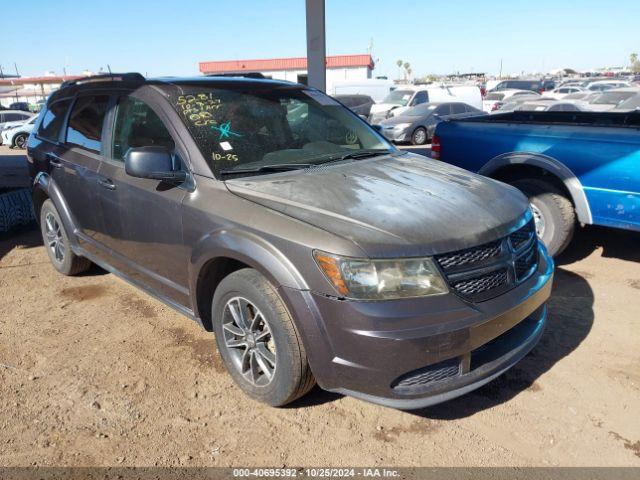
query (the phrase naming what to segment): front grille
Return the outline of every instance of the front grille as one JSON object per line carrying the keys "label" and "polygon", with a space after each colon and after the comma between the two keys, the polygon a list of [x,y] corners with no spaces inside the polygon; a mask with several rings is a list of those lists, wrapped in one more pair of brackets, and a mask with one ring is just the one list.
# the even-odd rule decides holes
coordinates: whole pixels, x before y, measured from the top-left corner
{"label": "front grille", "polygon": [[448,270],[465,265],[480,262],[495,257],[499,256],[501,252],[501,241],[496,241],[481,246],[455,252],[448,254],[440,255],[438,258],[440,265],[445,271]]}
{"label": "front grille", "polygon": [[508,281],[508,273],[506,268],[491,273],[489,274],[453,283],[452,286],[460,293],[468,297],[505,285]]}
{"label": "front grille", "polygon": [[535,234],[535,225],[533,220],[531,220],[523,227],[513,233],[509,235],[509,239],[512,246],[513,246],[514,250],[518,250],[528,242],[530,241]]}
{"label": "front grille", "polygon": [[531,275],[538,263],[537,242],[534,223],[532,219],[524,226],[501,239],[478,246],[435,256],[436,260],[443,271],[449,284],[454,291],[467,300],[475,302],[481,302],[495,297],[513,288]]}
{"label": "front grille", "polygon": [[397,393],[409,393],[414,389],[418,389],[432,383],[444,380],[458,376],[460,372],[460,363],[459,358],[454,358],[410,372],[393,382],[392,387]]}

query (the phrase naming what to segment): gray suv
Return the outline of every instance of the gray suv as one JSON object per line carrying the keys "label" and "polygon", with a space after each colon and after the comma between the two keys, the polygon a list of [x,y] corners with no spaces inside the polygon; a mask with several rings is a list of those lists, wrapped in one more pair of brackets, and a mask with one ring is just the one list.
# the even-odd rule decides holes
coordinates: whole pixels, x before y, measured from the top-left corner
{"label": "gray suv", "polygon": [[317,382],[322,388],[398,408],[419,408],[464,394],[492,380],[517,362],[535,345],[543,332],[554,264],[536,237],[527,199],[512,187],[424,157],[397,150],[365,122],[332,98],[302,85],[268,80],[232,78],[146,79],[138,74],[117,74],[66,83],[48,99],[27,145],[33,184],[33,202],[51,262],[61,274],[76,275],[94,263],[118,275],[214,332],[221,357],[234,380],[250,397],[278,407],[303,396]]}

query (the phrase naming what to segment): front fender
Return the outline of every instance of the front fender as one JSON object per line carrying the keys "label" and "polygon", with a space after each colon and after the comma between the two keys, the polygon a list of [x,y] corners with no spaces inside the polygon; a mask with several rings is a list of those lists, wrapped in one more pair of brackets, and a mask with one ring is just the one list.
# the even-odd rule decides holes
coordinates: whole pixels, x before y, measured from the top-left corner
{"label": "front fender", "polygon": [[308,290],[308,286],[299,271],[281,251],[263,238],[243,230],[232,230],[222,229],[210,233],[202,237],[193,248],[189,268],[189,279],[191,292],[196,292],[198,275],[208,261],[218,258],[229,258],[240,261],[259,271],[276,287],[285,287],[300,290]]}
{"label": "front fender", "polygon": [[[65,229],[69,234],[69,240],[74,251],[78,246],[77,238],[75,234],[77,231],[76,222],[62,194],[60,189],[53,178],[47,172],[39,172],[36,176],[32,188],[32,199],[36,208],[38,192],[43,192],[53,203],[61,219]],[[39,223],[39,208],[36,212],[36,219]]]}

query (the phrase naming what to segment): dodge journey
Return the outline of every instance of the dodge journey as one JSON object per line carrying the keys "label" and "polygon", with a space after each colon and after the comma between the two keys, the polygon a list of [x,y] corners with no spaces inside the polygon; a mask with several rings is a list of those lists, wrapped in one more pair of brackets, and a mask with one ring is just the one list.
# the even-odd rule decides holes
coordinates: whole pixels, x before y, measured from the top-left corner
{"label": "dodge journey", "polygon": [[315,89],[297,84],[261,79],[219,77],[147,79],[136,73],[106,75],[68,82],[50,96],[28,141],[28,159],[33,182],[33,202],[51,264],[63,275],[76,275],[96,263],[213,331],[224,364],[239,387],[250,397],[274,406],[287,405],[315,386],[396,408],[413,409],[441,402],[478,388],[510,368],[532,349],[544,331],[554,265],[538,240],[528,202],[517,189],[428,158],[396,149],[368,124],[337,101]]}

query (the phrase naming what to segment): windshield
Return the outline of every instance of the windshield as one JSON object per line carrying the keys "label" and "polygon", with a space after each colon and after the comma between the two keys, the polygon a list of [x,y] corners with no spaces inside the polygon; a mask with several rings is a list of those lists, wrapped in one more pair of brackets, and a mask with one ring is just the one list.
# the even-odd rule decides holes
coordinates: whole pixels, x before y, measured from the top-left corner
{"label": "windshield", "polygon": [[635,94],[635,92],[606,92],[599,96],[590,103],[595,104],[605,104],[616,105],[621,102],[629,98]]}
{"label": "windshield", "polygon": [[266,166],[292,164],[307,166],[331,158],[361,151],[379,150],[385,152],[396,150],[388,142],[358,117],[331,98],[316,90],[287,87],[241,85],[237,87],[222,88],[192,85],[179,86],[170,96],[170,101],[181,117],[216,176],[224,171],[254,169]]}
{"label": "windshield", "polygon": [[615,109],[620,110],[629,110],[640,109],[640,94],[637,94],[632,97],[622,102],[615,107]]}
{"label": "windshield", "polygon": [[382,103],[406,106],[414,92],[410,90],[394,90],[387,95],[382,102]]}

